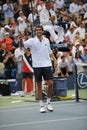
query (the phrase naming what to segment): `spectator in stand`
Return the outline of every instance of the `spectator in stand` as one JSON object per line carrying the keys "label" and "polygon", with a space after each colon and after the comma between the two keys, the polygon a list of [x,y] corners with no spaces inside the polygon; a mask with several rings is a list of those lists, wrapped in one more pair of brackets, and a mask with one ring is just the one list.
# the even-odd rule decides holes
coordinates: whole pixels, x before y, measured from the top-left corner
{"label": "spectator in stand", "polygon": [[74,34],[74,27],[73,26],[69,28],[64,37],[67,38],[65,37],[69,36],[71,46],[73,44]]}
{"label": "spectator in stand", "polygon": [[69,6],[69,11],[72,15],[72,13],[76,13],[78,16],[79,10],[78,0],[72,0],[71,4]]}
{"label": "spectator in stand", "polygon": [[61,61],[59,62],[59,66],[58,75],[62,77],[68,77],[69,75],[69,71],[68,62],[67,64],[66,59],[64,55],[61,56]]}
{"label": "spectator in stand", "polygon": [[20,7],[19,2],[15,2],[13,3],[14,9],[14,18],[17,23],[17,18],[19,17],[19,13],[21,9],[22,11],[21,5]]}
{"label": "spectator in stand", "polygon": [[2,39],[2,44],[4,42],[6,45],[6,50],[8,51],[12,51],[12,38],[11,40],[9,32],[6,32],[5,34],[5,38]]}
{"label": "spectator in stand", "polygon": [[19,14],[19,16],[17,20],[18,22],[18,29],[20,33],[24,32],[25,28],[27,28],[27,26],[26,19],[27,19],[25,15],[24,16],[23,11],[20,11]]}
{"label": "spectator in stand", "polygon": [[17,33],[16,32],[13,36],[12,45],[12,52],[14,55],[15,48],[16,50],[19,46],[20,40],[19,38],[19,34]]}
{"label": "spectator in stand", "polygon": [[75,64],[82,63],[81,54],[80,52],[76,52],[75,55],[74,62]]}
{"label": "spectator in stand", "polygon": [[85,14],[84,2],[83,1],[79,1],[79,13],[83,18],[84,12]]}
{"label": "spectator in stand", "polygon": [[72,53],[73,57],[75,57],[76,52],[80,52],[80,54],[83,54],[83,48],[80,42],[78,41],[76,41],[74,46],[72,48]]}
{"label": "spectator in stand", "polygon": [[85,11],[86,13],[87,11],[87,2],[85,2],[83,6]]}
{"label": "spectator in stand", "polygon": [[5,72],[5,78],[7,79],[11,79],[9,78],[13,79],[11,78],[16,78],[16,63],[17,63],[16,59],[15,59],[13,54],[12,54],[9,50],[4,58],[3,62],[5,66],[5,70],[4,74]]}
{"label": "spectator in stand", "polygon": [[85,35],[86,29],[85,31],[85,26],[84,22],[80,22],[78,26],[75,30],[74,33],[79,32],[81,39],[85,39]]}
{"label": "spectator in stand", "polygon": [[77,64],[79,64],[83,63],[83,62],[81,58],[81,53],[80,52],[76,52],[75,55],[74,60],[74,64],[77,65],[77,70],[78,73],[83,72],[83,67]]}
{"label": "spectator in stand", "polygon": [[37,26],[35,25],[40,24],[40,22],[37,10],[36,7],[35,9],[34,7],[32,11],[34,12],[31,12],[28,16],[28,20],[31,26]]}
{"label": "spectator in stand", "polygon": [[45,30],[49,32],[50,32],[51,36],[53,37],[55,42],[58,43],[59,43],[58,36],[55,32],[55,29],[53,24],[52,23],[52,22],[54,18],[55,17],[52,17],[50,12],[49,12],[51,8],[51,5],[49,0],[47,3],[46,1],[46,8],[42,9],[39,14],[40,18],[40,22],[44,29]]}
{"label": "spectator in stand", "polygon": [[85,53],[81,54],[81,58],[84,63],[87,63],[87,46],[85,47],[84,48],[84,52]]}
{"label": "spectator in stand", "polygon": [[73,73],[74,62],[72,52],[72,46],[70,46],[70,51],[68,52],[66,52],[66,60],[68,64],[68,65],[69,73],[68,71],[69,75],[72,75]]}
{"label": "spectator in stand", "polygon": [[40,0],[38,4],[37,3],[37,7],[38,15],[42,9],[45,8],[45,0]]}
{"label": "spectator in stand", "polygon": [[27,18],[29,14],[29,10],[30,12],[29,7],[29,0],[22,0],[22,10],[23,12],[26,17]]}
{"label": "spectator in stand", "polygon": [[[36,6],[36,0],[29,0],[29,7],[31,11],[33,6],[34,9]],[[32,2],[32,3],[31,4],[31,2]],[[32,6],[31,7],[31,5],[32,5]],[[29,13],[29,12],[28,11],[28,13]]]}
{"label": "spectator in stand", "polygon": [[77,30],[76,34],[74,31],[74,35],[73,44],[74,46],[77,41],[80,43],[82,42],[82,39],[79,32]]}
{"label": "spectator in stand", "polygon": [[52,21],[54,25],[55,29],[55,31],[57,27],[56,27],[58,23],[57,22],[57,17],[56,10],[54,4],[54,2],[52,1],[50,1],[50,10],[49,11],[52,18]]}
{"label": "spectator in stand", "polygon": [[15,33],[18,34],[19,32],[18,28],[18,24],[15,22],[11,22],[10,25],[10,30],[11,36],[12,38]]}
{"label": "spectator in stand", "polygon": [[55,3],[58,10],[60,10],[63,6],[64,8],[65,3],[64,0],[56,0]]}
{"label": "spectator in stand", "polygon": [[53,67],[54,70],[53,73],[54,76],[58,76],[59,68],[59,63],[61,59],[61,57],[63,54],[63,52],[58,51],[58,48],[52,48],[53,53],[57,61],[57,65],[54,69],[54,66]]}
{"label": "spectator in stand", "polygon": [[70,26],[70,27],[74,27],[75,30],[78,26],[76,20],[77,22],[77,17],[75,13],[74,13],[72,14],[71,14],[69,18]]}
{"label": "spectator in stand", "polygon": [[14,54],[17,61],[17,77],[21,77],[22,75],[22,59],[24,52],[24,50],[22,40],[20,40],[19,45],[19,46],[16,50],[15,48]]}
{"label": "spectator in stand", "polygon": [[24,31],[24,36],[23,41],[24,41],[30,38],[31,36],[31,32],[27,27]]}
{"label": "spectator in stand", "polygon": [[33,94],[33,74],[32,61],[31,52],[29,48],[28,48],[24,50],[24,53],[22,63],[22,91],[21,95],[23,98],[25,91],[25,86],[26,78],[29,78],[30,79],[30,83],[31,87],[30,85],[31,89],[31,94]]}
{"label": "spectator in stand", "polygon": [[6,32],[10,33],[10,26],[9,25],[5,25],[4,28],[4,34]]}
{"label": "spectator in stand", "polygon": [[[61,15],[61,24],[64,29],[65,33],[67,31],[70,25],[69,21],[69,17],[67,11],[63,10],[65,11],[62,10],[60,11]],[[62,9],[63,9],[63,8],[62,7]]]}
{"label": "spectator in stand", "polygon": [[7,3],[3,4],[3,10],[5,18],[5,19],[4,23],[7,24],[11,23],[9,22],[14,22],[14,10],[13,5],[10,0],[6,0],[6,2]]}

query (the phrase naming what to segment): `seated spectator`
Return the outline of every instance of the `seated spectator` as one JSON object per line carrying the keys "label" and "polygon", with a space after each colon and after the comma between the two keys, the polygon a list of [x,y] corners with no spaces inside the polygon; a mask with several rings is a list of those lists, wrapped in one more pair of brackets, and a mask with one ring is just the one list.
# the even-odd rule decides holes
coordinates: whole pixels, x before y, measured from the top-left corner
{"label": "seated spectator", "polygon": [[9,32],[6,32],[5,34],[5,38],[2,39],[2,44],[4,42],[6,45],[6,50],[8,51],[12,51],[12,38],[11,40]]}
{"label": "seated spectator", "polygon": [[65,31],[65,32],[69,29],[69,25],[70,26],[68,13],[66,11],[62,12],[64,11],[60,11],[61,15],[61,24]]}
{"label": "seated spectator", "polygon": [[83,67],[79,65],[80,62],[80,64],[84,62],[82,61],[80,52],[77,52],[75,53],[74,64],[77,65],[77,71],[78,73],[83,72]]}
{"label": "seated spectator", "polygon": [[72,45],[73,44],[74,34],[74,27],[70,27],[68,31],[66,33],[64,37],[64,40],[68,37],[69,44]]}
{"label": "seated spectator", "polygon": [[63,56],[62,54],[61,59],[58,66],[59,67],[57,71],[55,72],[56,76],[57,74],[62,77],[68,77],[69,76],[68,72],[69,74],[68,64],[64,55]]}
{"label": "seated spectator", "polygon": [[82,61],[85,63],[87,63],[87,46],[85,47],[84,48],[84,52],[85,53],[81,54]]}
{"label": "seated spectator", "polygon": [[13,35],[12,46],[12,53],[14,53],[15,49],[18,48],[20,40],[19,39],[19,35],[20,34],[16,33]]}
{"label": "seated spectator", "polygon": [[10,35],[10,26],[8,24],[4,26],[4,33],[8,32]]}
{"label": "seated spectator", "polygon": [[72,47],[72,53],[73,57],[75,57],[75,53],[78,52],[80,52],[82,55],[83,51],[83,47],[79,41],[76,41],[75,44],[76,45]]}
{"label": "seated spectator", "polygon": [[82,63],[82,61],[80,52],[76,52],[75,55],[74,62],[75,64]]}
{"label": "seated spectator", "polygon": [[65,55],[61,56],[61,61],[59,63],[59,75],[62,77],[68,77],[69,76],[68,72],[69,74],[68,64],[65,60],[65,56],[63,56]]}
{"label": "seated spectator", "polygon": [[4,72],[5,70],[4,74],[5,72],[5,78],[7,79],[11,79],[9,78],[13,79],[11,78],[16,78],[16,63],[17,63],[16,59],[15,59],[13,54],[9,51],[8,51],[6,56],[4,58],[3,62],[5,66]]}
{"label": "seated spectator", "polygon": [[79,42],[81,45],[82,39],[79,32],[77,31],[78,32],[74,33],[73,44],[75,45],[76,42]]}
{"label": "seated spectator", "polygon": [[80,39],[85,39],[85,35],[86,31],[85,28],[85,24],[84,23],[79,21],[78,26],[75,30],[74,33],[76,33],[74,34],[79,33],[80,37],[82,38]]}
{"label": "seated spectator", "polygon": [[31,36],[31,31],[27,28],[25,28],[24,33],[24,35],[28,37],[29,39]]}

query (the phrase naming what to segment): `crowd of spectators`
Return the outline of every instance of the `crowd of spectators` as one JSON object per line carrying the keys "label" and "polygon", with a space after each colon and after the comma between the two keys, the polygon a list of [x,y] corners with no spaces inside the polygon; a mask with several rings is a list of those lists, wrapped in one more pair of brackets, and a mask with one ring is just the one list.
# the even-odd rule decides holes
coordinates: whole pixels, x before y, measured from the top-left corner
{"label": "crowd of spectators", "polygon": [[[67,70],[68,71],[72,73],[73,69],[73,63],[86,63],[87,65],[87,2],[83,0],[77,1],[79,0],[70,0],[68,4],[69,4],[67,9],[66,6],[66,0],[49,0],[37,0],[26,0],[17,0],[15,1],[7,0],[4,4],[1,0],[0,3],[0,64],[4,63],[6,76],[9,76],[7,73],[8,73],[8,71],[6,67],[8,67],[11,73],[11,69],[12,67],[12,72],[10,75],[11,78],[11,74],[13,77],[22,75],[21,74],[22,62],[22,57],[24,53],[23,42],[31,37],[34,37],[35,35],[34,29],[37,24],[41,24],[43,26],[44,30],[43,35],[49,38],[51,45],[54,44],[59,45],[57,44],[63,43],[68,45],[70,50],[67,52],[59,52],[58,48],[54,49],[55,48],[52,48],[55,56],[57,58],[58,64],[59,65],[55,70],[54,74],[58,74],[57,73],[62,63],[61,59],[65,59],[67,63],[66,63],[68,67]],[[63,73],[62,76],[64,76]],[[15,76],[13,75],[16,74]]]}

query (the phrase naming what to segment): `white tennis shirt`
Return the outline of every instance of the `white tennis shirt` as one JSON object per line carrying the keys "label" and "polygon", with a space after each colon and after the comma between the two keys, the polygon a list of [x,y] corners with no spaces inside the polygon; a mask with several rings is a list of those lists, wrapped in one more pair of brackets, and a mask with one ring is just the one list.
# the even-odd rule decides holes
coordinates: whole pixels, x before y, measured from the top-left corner
{"label": "white tennis shirt", "polygon": [[51,48],[50,47],[50,43],[48,39],[44,37],[43,38],[41,42],[36,36],[35,38],[31,38],[24,42],[24,48],[30,48],[31,50],[32,60],[32,64],[34,68],[43,67],[47,67],[52,66],[51,60],[50,59],[50,55],[52,52]]}

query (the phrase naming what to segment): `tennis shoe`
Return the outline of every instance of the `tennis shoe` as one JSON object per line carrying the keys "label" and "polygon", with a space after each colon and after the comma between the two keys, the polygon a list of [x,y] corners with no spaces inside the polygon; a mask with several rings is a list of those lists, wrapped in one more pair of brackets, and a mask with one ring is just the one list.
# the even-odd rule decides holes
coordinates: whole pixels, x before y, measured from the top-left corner
{"label": "tennis shoe", "polygon": [[52,113],[53,109],[53,108],[51,104],[50,103],[46,105],[48,106],[46,106],[48,111],[51,111]]}
{"label": "tennis shoe", "polygon": [[41,106],[40,109],[40,113],[46,113],[46,110],[44,106]]}

